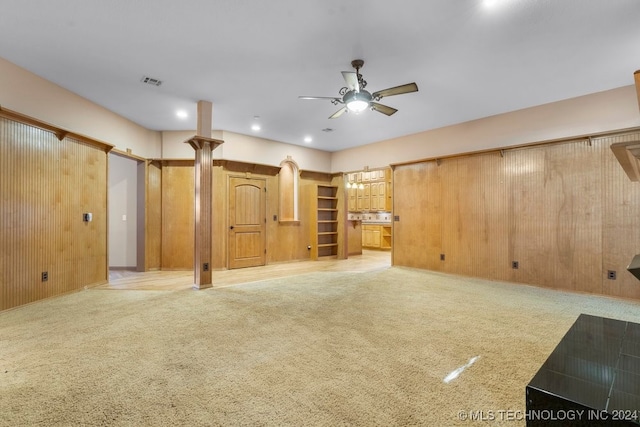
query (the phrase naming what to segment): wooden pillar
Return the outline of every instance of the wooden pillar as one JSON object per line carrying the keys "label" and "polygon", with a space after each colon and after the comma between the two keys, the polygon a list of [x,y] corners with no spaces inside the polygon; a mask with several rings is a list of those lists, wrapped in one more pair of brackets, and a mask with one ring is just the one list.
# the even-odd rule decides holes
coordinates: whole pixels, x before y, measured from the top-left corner
{"label": "wooden pillar", "polygon": [[211,273],[212,233],[212,201],[213,197],[212,190],[212,151],[224,141],[211,139],[212,118],[212,103],[205,101],[198,101],[198,114],[197,135],[184,142],[191,145],[195,152],[195,234],[194,257],[194,289],[205,289],[212,287]]}
{"label": "wooden pillar", "polygon": [[636,70],[634,74],[635,84],[637,95],[639,107],[640,109],[640,70]]}

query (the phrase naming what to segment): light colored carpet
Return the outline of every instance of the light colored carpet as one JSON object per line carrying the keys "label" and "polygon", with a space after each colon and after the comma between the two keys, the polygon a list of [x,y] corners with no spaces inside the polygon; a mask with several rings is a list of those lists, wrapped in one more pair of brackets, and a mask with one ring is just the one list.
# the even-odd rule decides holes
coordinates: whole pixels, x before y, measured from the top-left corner
{"label": "light colored carpet", "polygon": [[[559,292],[526,286],[491,282],[395,267],[380,271],[361,273],[321,272],[203,291],[111,291],[89,290],[0,313],[0,425],[5,426],[135,426],[284,425],[337,426],[414,425],[435,426],[526,425],[523,420],[463,421],[459,411],[510,411],[516,415],[525,409],[525,386],[581,312],[640,323],[640,303]],[[442,381],[448,374],[476,356],[480,358],[449,384]]]}

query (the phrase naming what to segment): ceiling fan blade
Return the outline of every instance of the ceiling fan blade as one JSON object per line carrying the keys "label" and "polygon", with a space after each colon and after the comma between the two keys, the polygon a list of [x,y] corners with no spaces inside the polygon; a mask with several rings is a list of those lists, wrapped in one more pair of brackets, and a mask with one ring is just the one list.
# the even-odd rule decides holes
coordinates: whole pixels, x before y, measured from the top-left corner
{"label": "ceiling fan blade", "polygon": [[379,99],[383,97],[408,93],[419,91],[416,83],[411,83],[407,84],[390,88],[375,92],[371,95],[375,99]]}
{"label": "ceiling fan blade", "polygon": [[356,72],[346,71],[342,71],[342,74],[347,86],[350,90],[354,90],[358,93],[360,89],[357,74]]}
{"label": "ceiling fan blade", "polygon": [[340,117],[341,115],[347,111],[347,107],[345,106],[344,106],[328,118],[331,119],[332,119]]}
{"label": "ceiling fan blade", "polygon": [[382,113],[388,116],[390,116],[397,112],[398,110],[394,108],[381,104],[374,102],[370,102],[370,107],[371,109]]}
{"label": "ceiling fan blade", "polygon": [[322,100],[326,99],[334,101],[342,103],[341,102],[343,101],[339,98],[333,97],[324,97],[306,96],[301,96],[297,97],[300,99],[313,100],[318,99]]}

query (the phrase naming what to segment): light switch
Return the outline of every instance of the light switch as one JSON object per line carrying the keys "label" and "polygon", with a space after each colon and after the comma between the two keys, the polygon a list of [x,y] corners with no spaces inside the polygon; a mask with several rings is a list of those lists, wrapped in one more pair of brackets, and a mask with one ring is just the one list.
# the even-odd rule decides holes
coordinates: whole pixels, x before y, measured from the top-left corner
{"label": "light switch", "polygon": [[127,218],[126,214],[123,214],[122,217],[122,221],[126,221],[127,219]]}

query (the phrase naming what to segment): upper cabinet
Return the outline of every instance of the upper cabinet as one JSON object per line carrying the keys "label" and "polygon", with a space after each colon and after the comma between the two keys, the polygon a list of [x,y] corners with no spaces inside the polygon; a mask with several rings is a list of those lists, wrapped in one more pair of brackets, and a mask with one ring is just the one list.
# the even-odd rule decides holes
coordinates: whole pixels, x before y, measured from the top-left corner
{"label": "upper cabinet", "polygon": [[392,204],[391,179],[391,168],[353,172],[346,175],[348,195],[348,210],[354,212],[391,211]]}

